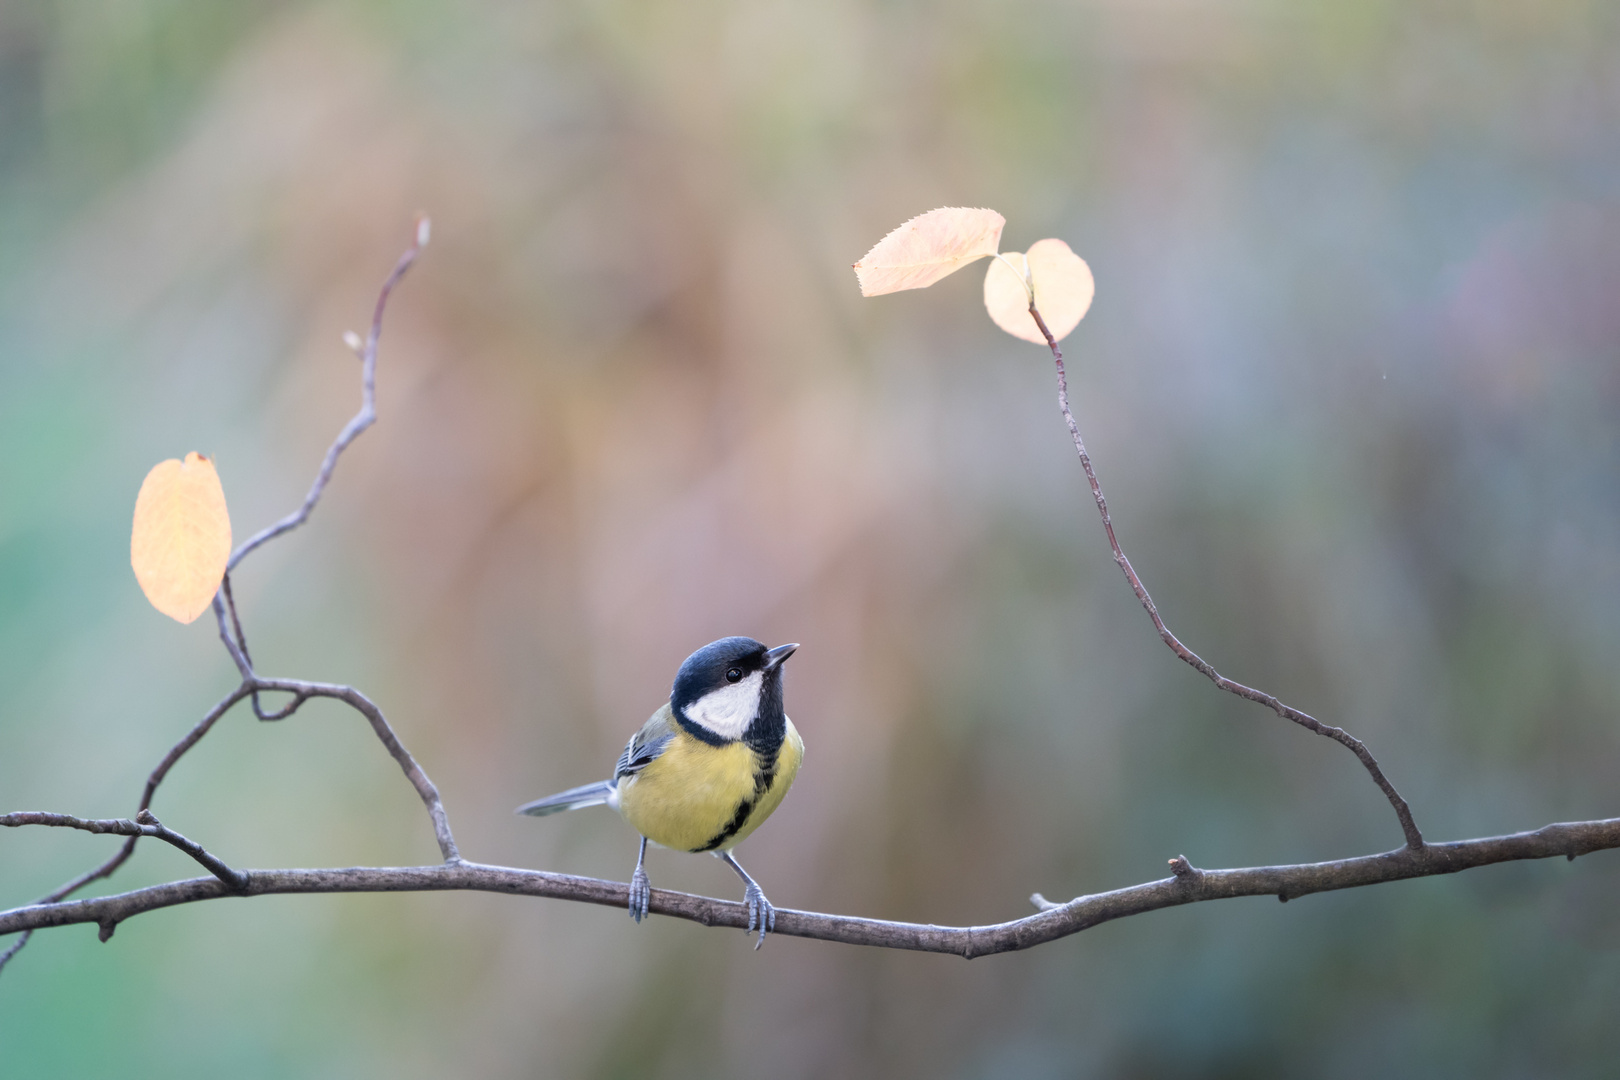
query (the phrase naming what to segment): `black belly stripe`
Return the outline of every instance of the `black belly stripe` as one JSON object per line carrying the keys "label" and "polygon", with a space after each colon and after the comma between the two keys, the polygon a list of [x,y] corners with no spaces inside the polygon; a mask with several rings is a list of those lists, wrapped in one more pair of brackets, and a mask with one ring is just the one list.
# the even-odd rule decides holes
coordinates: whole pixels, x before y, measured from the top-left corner
{"label": "black belly stripe", "polygon": [[754,774],[754,800],[756,801],[772,787],[776,774],[776,760],[773,759],[769,764],[760,763]]}
{"label": "black belly stripe", "polygon": [[694,853],[712,851],[738,832],[746,821],[754,805],[754,800],[746,799],[740,802],[733,818],[726,826],[703,846],[693,849]]}
{"label": "black belly stripe", "polygon": [[747,821],[750,814],[760,797],[767,792],[775,781],[777,760],[774,756],[769,763],[761,761],[756,757],[756,769],[753,776],[754,782],[754,797],[740,802],[732,820],[718,833],[701,847],[692,849],[694,853],[713,851],[737,833]]}

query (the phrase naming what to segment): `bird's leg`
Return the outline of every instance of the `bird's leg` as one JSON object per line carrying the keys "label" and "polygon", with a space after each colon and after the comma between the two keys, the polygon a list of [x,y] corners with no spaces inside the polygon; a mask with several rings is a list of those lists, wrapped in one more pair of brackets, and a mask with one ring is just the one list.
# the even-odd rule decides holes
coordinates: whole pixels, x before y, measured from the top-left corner
{"label": "bird's leg", "polygon": [[647,913],[650,901],[650,881],[644,869],[644,860],[648,841],[644,836],[641,841],[637,864],[630,883],[629,894],[629,914],[638,924]]}
{"label": "bird's leg", "polygon": [[768,930],[774,930],[775,910],[766,898],[759,886],[741,866],[729,852],[715,852],[715,854],[733,868],[745,883],[745,894],[744,901],[748,910],[749,920],[745,932],[752,932],[757,925],[759,932],[759,938],[755,945],[756,950],[761,946]]}

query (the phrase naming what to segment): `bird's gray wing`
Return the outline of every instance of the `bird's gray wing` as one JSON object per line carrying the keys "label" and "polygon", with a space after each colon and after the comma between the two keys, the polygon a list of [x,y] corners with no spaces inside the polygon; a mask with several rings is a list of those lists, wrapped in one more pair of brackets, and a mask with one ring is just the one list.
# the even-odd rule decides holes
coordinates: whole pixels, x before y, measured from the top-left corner
{"label": "bird's gray wing", "polygon": [[615,766],[614,781],[636,774],[661,755],[667,748],[674,736],[676,726],[670,705],[666,704],[657,711],[629,741]]}

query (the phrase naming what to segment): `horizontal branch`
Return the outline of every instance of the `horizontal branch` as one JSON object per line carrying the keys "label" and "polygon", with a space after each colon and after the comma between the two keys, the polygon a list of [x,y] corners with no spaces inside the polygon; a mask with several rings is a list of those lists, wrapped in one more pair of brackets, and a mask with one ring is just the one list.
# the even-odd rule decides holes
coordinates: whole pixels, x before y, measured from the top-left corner
{"label": "horizontal branch", "polygon": [[[1171,860],[1172,877],[1056,904],[1034,897],[1038,913],[1005,923],[970,927],[949,927],[777,909],[777,934],[869,946],[955,954],[968,958],[1034,947],[1119,918],[1196,902],[1244,896],[1274,895],[1285,901],[1309,894],[1456,872],[1494,863],[1561,856],[1571,859],[1594,851],[1620,848],[1620,819],[1553,824],[1532,832],[1398,849],[1387,853],[1318,863],[1221,870],[1198,870],[1181,857]],[[104,940],[119,922],[150,910],[224,897],[300,893],[337,893],[477,890],[626,907],[628,884],[533,870],[461,862],[442,866],[252,871],[244,888],[234,891],[215,878],[195,878],[100,898],[35,905],[0,912],[0,934],[80,923],[99,923]],[[742,903],[654,889],[649,911],[712,926],[746,928],[749,914]]]}

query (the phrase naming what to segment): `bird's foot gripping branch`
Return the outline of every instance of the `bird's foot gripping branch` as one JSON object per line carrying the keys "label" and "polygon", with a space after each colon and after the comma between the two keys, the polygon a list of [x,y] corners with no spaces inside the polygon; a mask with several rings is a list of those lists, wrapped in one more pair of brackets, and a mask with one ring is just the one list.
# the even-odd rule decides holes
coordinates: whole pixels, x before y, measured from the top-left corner
{"label": "bird's foot gripping branch", "polygon": [[[126,838],[112,858],[27,905],[0,912],[0,936],[17,935],[0,956],[2,969],[39,928],[91,922],[106,941],[121,921],[150,910],[222,898],[294,893],[478,890],[608,905],[702,923],[852,944],[978,956],[1032,947],[1114,919],[1193,902],[1270,894],[1285,901],[1312,893],[1466,870],[1488,864],[1620,848],[1620,818],[1553,825],[1527,833],[1426,844],[1406,803],[1361,741],[1262,692],[1224,677],[1171,633],[1122,548],[1072,410],[1060,341],[1077,326],[1090,307],[1094,289],[1090,268],[1060,240],[1039,240],[1022,254],[998,251],[1004,219],[994,211],[947,208],[914,218],[885,237],[855,267],[864,295],[921,288],[980,258],[991,258],[983,295],[992,320],[1016,337],[1048,346],[1056,368],[1060,409],[1094,497],[1112,555],[1167,648],[1218,686],[1350,749],[1392,807],[1406,842],[1394,851],[1326,862],[1223,870],[1197,869],[1184,855],[1170,859],[1168,878],[1057,903],[1034,894],[1035,914],[987,926],[949,927],[799,911],[773,906],[729,852],[780,804],[804,749],[782,709],[779,666],[796,645],[769,650],[750,639],[722,639],[689,657],[668,703],[632,738],[610,779],[520,807],[535,814],[596,804],[614,805],[646,839],[725,857],[745,882],[745,903],[652,889],[640,858],[631,884],[472,862],[460,857],[439,792],[373,701],[353,687],[258,675],[232,592],[230,575],[251,552],[304,523],[317,505],[341,454],[374,421],[377,348],[388,297],[429,239],[425,218],[381,288],[367,336],[345,335],[361,364],[362,405],[330,446],[300,507],[233,549],[223,491],[212,462],[195,454],[154,467],[139,495],[130,551],[137,578],[157,609],[188,623],[212,607],[218,633],[241,678],[170,750],[148,776],[133,819],[90,819],[32,810],[0,815],[3,826],[69,828]],[[438,866],[244,870],[153,816],[152,799],[171,770],[232,708],[246,700],[261,721],[287,720],[312,698],[337,699],[365,718],[424,803],[443,860]],[[142,836],[170,843],[208,871],[202,876],[95,898],[72,899],[86,885],[112,876],[133,854]],[[716,787],[732,792],[705,815],[670,815],[669,791],[685,785]]]}

